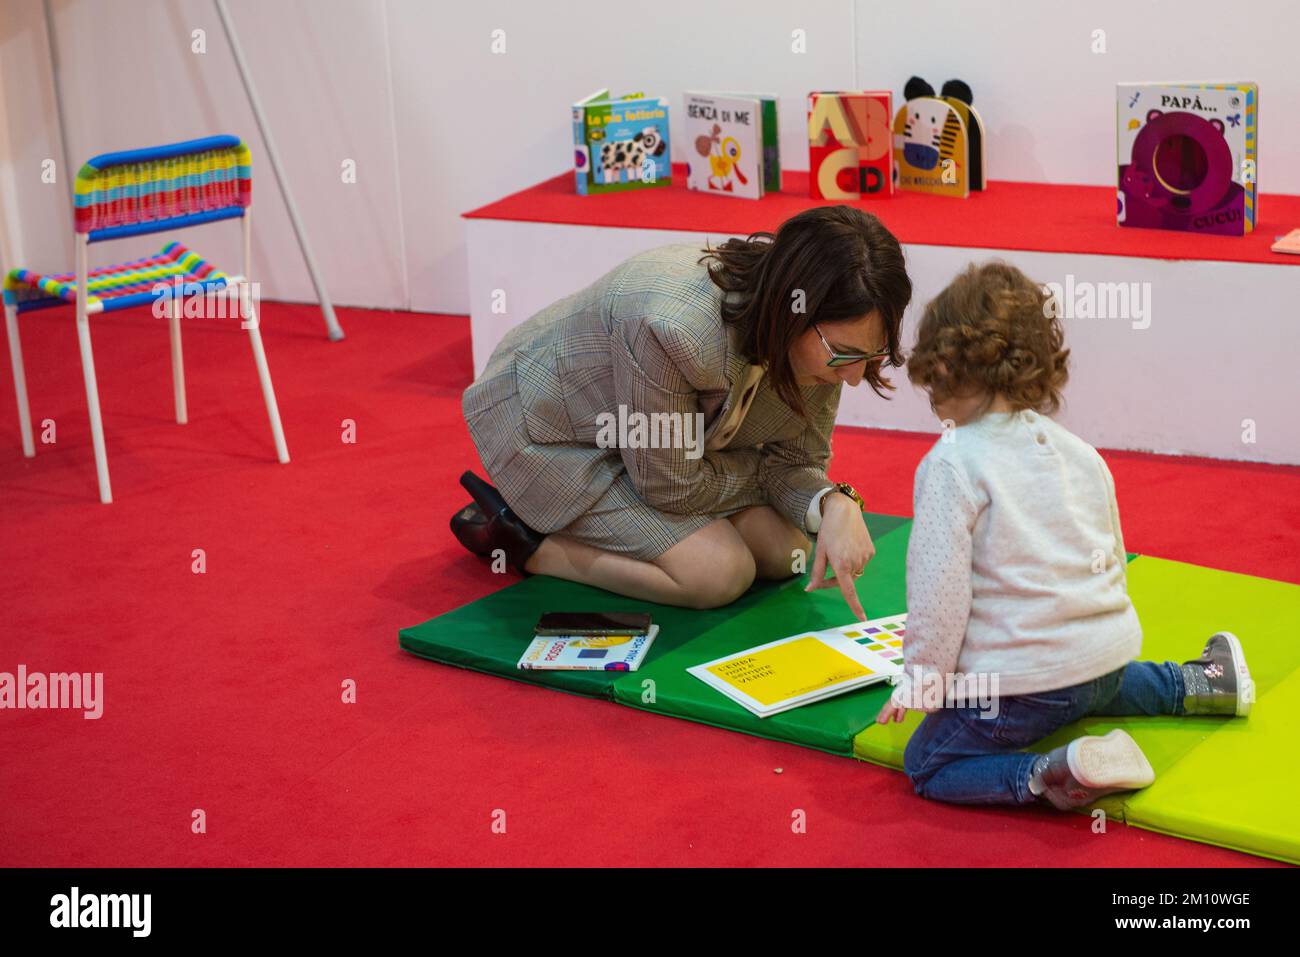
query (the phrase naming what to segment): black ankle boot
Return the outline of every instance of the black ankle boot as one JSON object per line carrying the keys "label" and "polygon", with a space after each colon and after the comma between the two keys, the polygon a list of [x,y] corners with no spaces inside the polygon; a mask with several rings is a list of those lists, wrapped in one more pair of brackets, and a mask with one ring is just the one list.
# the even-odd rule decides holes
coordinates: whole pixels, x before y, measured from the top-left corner
{"label": "black ankle boot", "polygon": [[489,556],[500,548],[511,566],[527,576],[524,565],[546,537],[525,524],[509,507],[496,489],[471,471],[467,471],[460,477],[460,482],[472,496],[474,503],[459,510],[451,519],[450,526],[453,533],[465,548],[478,555]]}

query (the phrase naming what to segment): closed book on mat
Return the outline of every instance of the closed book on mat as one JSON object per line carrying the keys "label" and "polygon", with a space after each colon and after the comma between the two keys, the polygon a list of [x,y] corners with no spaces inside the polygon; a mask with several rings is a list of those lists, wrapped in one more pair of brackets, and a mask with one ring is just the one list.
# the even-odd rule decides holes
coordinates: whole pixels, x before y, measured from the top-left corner
{"label": "closed book on mat", "polygon": [[635,671],[644,659],[659,630],[658,624],[652,624],[646,634],[549,636],[536,636],[518,662],[518,669],[552,670]]}

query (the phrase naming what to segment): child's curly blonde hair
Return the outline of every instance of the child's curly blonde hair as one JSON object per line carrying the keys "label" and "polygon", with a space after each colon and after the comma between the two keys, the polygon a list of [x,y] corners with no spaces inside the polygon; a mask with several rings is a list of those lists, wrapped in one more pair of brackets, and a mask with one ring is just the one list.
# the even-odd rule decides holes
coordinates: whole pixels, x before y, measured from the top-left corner
{"label": "child's curly blonde hair", "polygon": [[954,397],[1001,393],[1016,410],[1029,409],[1049,415],[1060,408],[1062,390],[1068,378],[1068,351],[1054,298],[1047,291],[1010,264],[994,261],[979,265],[971,264],[926,306],[919,326],[916,345],[906,363],[911,383],[929,390],[932,406]]}

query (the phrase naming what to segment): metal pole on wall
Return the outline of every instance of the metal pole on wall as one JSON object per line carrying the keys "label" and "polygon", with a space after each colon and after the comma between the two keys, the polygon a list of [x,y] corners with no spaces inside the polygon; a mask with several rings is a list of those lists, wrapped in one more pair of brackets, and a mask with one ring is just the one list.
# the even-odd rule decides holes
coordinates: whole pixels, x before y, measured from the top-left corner
{"label": "metal pole on wall", "polygon": [[339,324],[309,246],[308,240],[279,158],[270,129],[264,117],[260,102],[224,0],[213,0],[238,69],[253,113],[266,148],[266,152],[277,180],[302,253],[315,288],[326,323],[330,339],[336,341],[344,339],[344,333]]}
{"label": "metal pole on wall", "polygon": [[58,122],[63,164],[62,176],[66,184],[70,204],[75,204],[73,199],[75,192],[74,184],[76,171],[71,165],[69,158],[69,147],[63,105],[63,98],[53,14],[50,0],[43,0],[42,4],[47,34],[47,43],[51,66],[53,89],[55,100],[55,109]]}

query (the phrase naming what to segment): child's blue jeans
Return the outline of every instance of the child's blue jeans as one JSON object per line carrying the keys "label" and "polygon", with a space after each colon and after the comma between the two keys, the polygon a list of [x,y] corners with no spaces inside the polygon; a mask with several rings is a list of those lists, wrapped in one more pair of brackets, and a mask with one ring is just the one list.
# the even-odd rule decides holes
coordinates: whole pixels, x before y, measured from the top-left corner
{"label": "child's blue jeans", "polygon": [[1037,753],[1019,751],[1084,716],[1183,715],[1184,682],[1180,666],[1172,662],[1132,662],[1122,668],[1082,684],[1050,691],[999,698],[995,718],[976,707],[945,708],[927,715],[912,736],[904,753],[904,768],[919,795],[941,801],[966,804],[1030,804],[1036,800],[1028,784]]}

